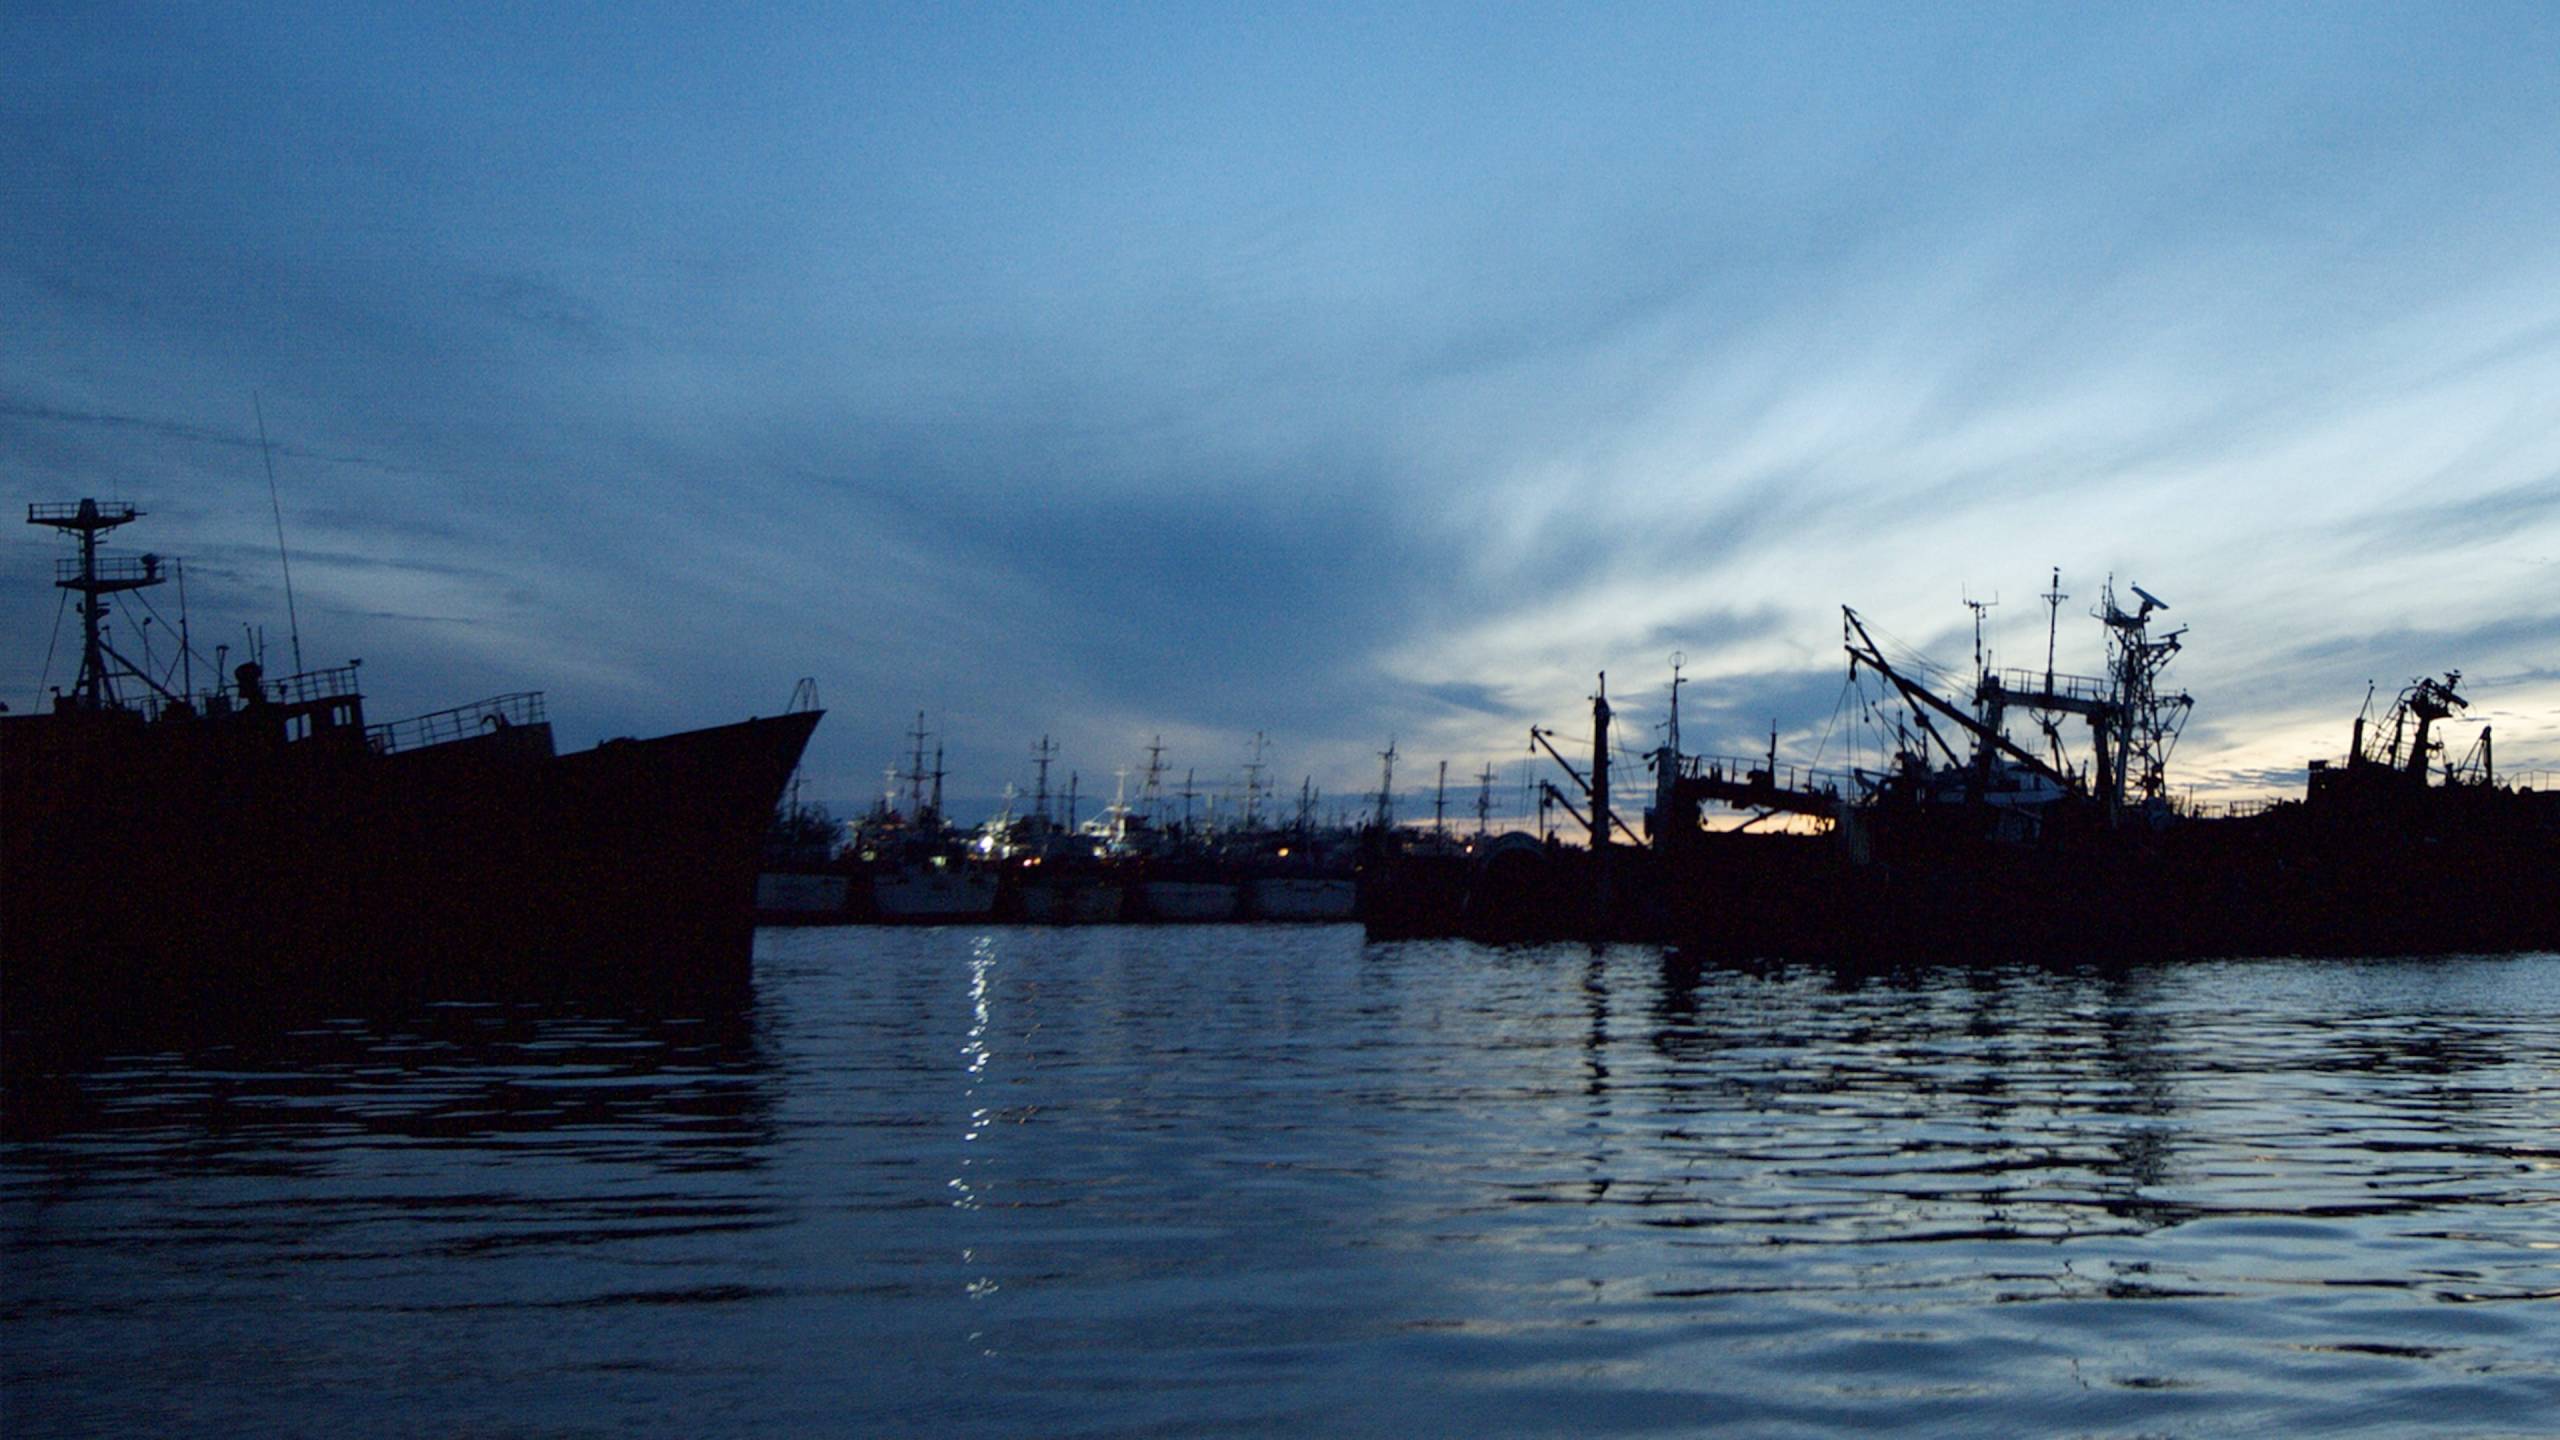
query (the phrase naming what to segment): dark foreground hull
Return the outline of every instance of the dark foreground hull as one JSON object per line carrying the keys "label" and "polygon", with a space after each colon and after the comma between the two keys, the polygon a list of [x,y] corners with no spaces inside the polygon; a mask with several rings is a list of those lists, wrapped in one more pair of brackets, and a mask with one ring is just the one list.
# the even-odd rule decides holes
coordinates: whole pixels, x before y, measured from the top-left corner
{"label": "dark foreground hull", "polygon": [[505,730],[409,753],[377,754],[358,744],[242,744],[237,734],[34,715],[0,723],[0,1004],[12,1029],[109,1026],[137,1011],[243,1011],[328,997],[504,993],[604,986],[692,993],[744,986],[750,961],[755,876],[771,811],[819,717],[810,711],[553,756],[547,735]]}

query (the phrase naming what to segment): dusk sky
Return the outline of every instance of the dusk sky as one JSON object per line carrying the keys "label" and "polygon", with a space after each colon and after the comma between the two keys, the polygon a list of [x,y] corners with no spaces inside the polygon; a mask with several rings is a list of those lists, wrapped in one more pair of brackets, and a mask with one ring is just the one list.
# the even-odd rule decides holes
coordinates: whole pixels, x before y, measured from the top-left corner
{"label": "dusk sky", "polygon": [[[808,755],[808,794],[850,811],[873,799],[918,710],[946,744],[955,811],[982,813],[1050,733],[1092,797],[1161,733],[1173,772],[1233,778],[1262,730],[1275,777],[1351,797],[1394,735],[1408,785],[1498,762],[1510,792],[1531,722],[1575,730],[1600,669],[1646,748],[1674,650],[1687,656],[1688,749],[1786,748],[1840,762],[1841,603],[1949,665],[1971,665],[1969,598],[1986,600],[2001,661],[2042,664],[2048,573],[2062,569],[2061,668],[2095,671],[2101,582],[2141,583],[2191,629],[2169,680],[2199,702],[2172,769],[2202,794],[2283,793],[2310,756],[2339,754],[2366,689],[2456,667],[2506,766],[2560,767],[2560,18],[2550,4],[2203,6],[139,6],[12,4],[0,16],[0,492],[0,702],[37,704],[57,612],[54,533],[14,523],[25,502],[128,497],[150,514],[119,540],[185,559],[198,648],[287,621],[253,401],[264,409],[310,663],[363,656],[372,719],[542,688],[563,748],[776,712],[806,674],[830,712]],[[67,617],[50,683],[67,684],[77,641]]]}

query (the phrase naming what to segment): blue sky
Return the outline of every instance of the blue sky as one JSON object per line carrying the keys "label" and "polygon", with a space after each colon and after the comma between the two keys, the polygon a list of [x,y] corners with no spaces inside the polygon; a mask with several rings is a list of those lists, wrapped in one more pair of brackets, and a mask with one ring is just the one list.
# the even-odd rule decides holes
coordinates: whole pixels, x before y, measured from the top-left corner
{"label": "blue sky", "polygon": [[[2095,668],[2091,604],[2108,573],[2167,597],[2191,632],[2173,677],[2200,701],[2175,769],[2205,793],[2256,790],[2339,748],[2367,685],[2460,666],[2507,762],[2560,767],[2560,116],[2560,16],[2545,6],[1087,6],[11,7],[0,23],[0,464],[18,501],[125,495],[153,513],[132,542],[187,557],[198,633],[285,621],[251,395],[272,433],[308,653],[362,657],[377,719],[539,687],[567,745],[772,712],[806,673],[832,711],[810,755],[811,794],[861,804],[919,709],[946,741],[955,795],[992,798],[1050,732],[1093,792],[1161,733],[1174,769],[1231,778],[1263,730],[1276,775],[1350,793],[1394,734],[1410,776],[1516,761],[1529,722],[1570,724],[1604,667],[1645,740],[1672,650],[1688,657],[1691,749],[1816,743],[1838,700],[1840,603],[1953,664],[1970,656],[1964,597],[1987,598],[2002,657],[2040,660],[2048,567],[2064,570],[2064,668]],[[48,533],[0,534],[0,701],[33,700],[54,620]]]}

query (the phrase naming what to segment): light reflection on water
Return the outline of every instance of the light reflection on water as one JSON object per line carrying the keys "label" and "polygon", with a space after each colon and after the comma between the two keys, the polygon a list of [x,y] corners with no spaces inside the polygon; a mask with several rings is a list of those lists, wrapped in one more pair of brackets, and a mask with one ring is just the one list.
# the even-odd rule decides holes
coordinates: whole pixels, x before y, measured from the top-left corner
{"label": "light reflection on water", "polygon": [[766,932],[753,1002],[712,1015],[553,1006],[461,1006],[315,1025],[261,1045],[195,1043],[11,1083],[0,1163],[0,1375],[11,1433],[1463,1433],[2546,1432],[2560,1391],[2560,956],[2384,962],[2244,961],[2108,970],[1731,968],[1650,950],[1363,944],[1355,929]]}

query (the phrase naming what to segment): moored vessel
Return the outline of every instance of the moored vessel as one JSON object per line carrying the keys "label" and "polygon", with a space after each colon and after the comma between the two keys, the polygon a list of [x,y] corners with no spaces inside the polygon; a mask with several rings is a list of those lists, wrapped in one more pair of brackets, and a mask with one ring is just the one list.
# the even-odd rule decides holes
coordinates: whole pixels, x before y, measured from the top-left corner
{"label": "moored vessel", "polygon": [[[2136,585],[2121,602],[2111,579],[2092,615],[2104,627],[2106,666],[2092,676],[2059,673],[2051,628],[2041,669],[1993,669],[1978,640],[1969,694],[1937,688],[1956,673],[1917,656],[1889,656],[1857,612],[1843,609],[1844,708],[1885,734],[1884,764],[1827,770],[1781,762],[1773,733],[1767,754],[1740,760],[1687,754],[1679,747],[1679,670],[1638,845],[1613,806],[1606,679],[1593,698],[1593,744],[1583,767],[1546,745],[1575,787],[1543,792],[1588,830],[1586,847],[1499,845],[1459,871],[1389,847],[1367,883],[1366,920],[1379,933],[1465,933],[1487,938],[1602,936],[1669,941],[1700,953],[1888,964],[1928,958],[2084,960],[2254,954],[2412,954],[2560,947],[2560,794],[2496,771],[2485,726],[2467,752],[2452,753],[2440,729],[2465,709],[2458,673],[2413,680],[2381,718],[2358,716],[2343,760],[2312,760],[2299,798],[2199,807],[2168,784],[2167,764],[2194,700],[2163,682],[2185,634],[2152,628],[2165,603]],[[1738,828],[1703,824],[1709,805],[1748,814]],[[2059,617],[2059,574],[2045,599]]]}
{"label": "moored vessel", "polygon": [[[940,748],[935,749],[932,770],[925,769],[924,743],[931,738],[920,712],[910,736],[915,748],[906,775],[913,796],[903,814],[886,794],[877,808],[856,825],[851,851],[858,906],[867,899],[867,919],[896,924],[946,924],[985,921],[994,915],[998,892],[997,872],[978,855],[966,835],[945,821],[942,800],[943,769]],[[897,775],[892,769],[890,791],[894,793]]]}
{"label": "moored vessel", "polygon": [[77,540],[55,583],[77,597],[84,639],[78,679],[40,712],[0,716],[0,981],[12,1017],[110,1024],[139,1005],[234,1008],[254,1000],[361,991],[588,983],[727,988],[748,979],[757,871],[765,827],[819,715],[811,710],[557,754],[542,694],[523,691],[391,723],[368,723],[357,662],[272,678],[252,659],[206,690],[132,664],[108,638],[109,597],[159,584],[169,573],[163,557],[102,554],[100,538],[144,514],[128,502],[29,505],[27,519]]}

